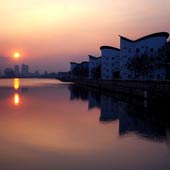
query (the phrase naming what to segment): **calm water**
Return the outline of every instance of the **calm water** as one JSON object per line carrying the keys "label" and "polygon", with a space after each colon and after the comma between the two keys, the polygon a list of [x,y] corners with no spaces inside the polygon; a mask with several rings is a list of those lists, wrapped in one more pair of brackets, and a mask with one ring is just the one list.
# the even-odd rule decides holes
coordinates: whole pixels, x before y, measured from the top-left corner
{"label": "calm water", "polygon": [[153,104],[149,109],[146,102],[138,102],[131,99],[128,103],[121,99],[116,99],[100,93],[83,88],[78,87],[72,84],[63,84],[57,80],[39,79],[7,79],[5,80],[0,80],[0,169],[5,170],[74,170],[154,170],[170,170],[170,131],[169,120],[165,109],[157,107]]}

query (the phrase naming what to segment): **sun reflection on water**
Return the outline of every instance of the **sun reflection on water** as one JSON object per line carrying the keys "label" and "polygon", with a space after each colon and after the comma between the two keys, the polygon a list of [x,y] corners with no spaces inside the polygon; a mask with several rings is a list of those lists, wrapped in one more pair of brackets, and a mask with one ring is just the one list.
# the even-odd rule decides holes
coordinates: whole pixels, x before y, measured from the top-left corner
{"label": "sun reflection on water", "polygon": [[[15,92],[13,101],[15,106],[18,106],[20,103],[20,97],[18,91],[20,87],[20,80],[18,78],[14,78],[14,81],[13,85]],[[16,93],[16,91],[17,91],[17,92]]]}
{"label": "sun reflection on water", "polygon": [[17,107],[19,105],[20,101],[20,97],[18,93],[15,93],[14,96],[14,103]]}
{"label": "sun reflection on water", "polygon": [[14,89],[17,90],[19,89],[20,83],[19,79],[18,78],[14,78]]}

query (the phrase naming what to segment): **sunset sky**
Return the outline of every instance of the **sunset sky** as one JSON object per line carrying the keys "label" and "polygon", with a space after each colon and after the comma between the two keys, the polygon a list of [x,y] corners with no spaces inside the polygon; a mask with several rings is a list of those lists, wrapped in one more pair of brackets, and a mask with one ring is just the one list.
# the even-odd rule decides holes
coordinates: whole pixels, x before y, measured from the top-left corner
{"label": "sunset sky", "polygon": [[0,56],[11,57],[13,52],[17,50],[21,52],[22,59],[19,61],[14,61],[14,64],[21,63],[25,63],[30,65],[33,72],[36,69],[52,71],[67,71],[69,68],[69,61],[79,62],[88,59],[88,54],[100,56],[99,46],[106,45],[119,47],[119,34],[134,39],[135,39],[154,32],[165,31],[170,33],[170,0],[103,0],[27,0],[1,0],[0,3]]}

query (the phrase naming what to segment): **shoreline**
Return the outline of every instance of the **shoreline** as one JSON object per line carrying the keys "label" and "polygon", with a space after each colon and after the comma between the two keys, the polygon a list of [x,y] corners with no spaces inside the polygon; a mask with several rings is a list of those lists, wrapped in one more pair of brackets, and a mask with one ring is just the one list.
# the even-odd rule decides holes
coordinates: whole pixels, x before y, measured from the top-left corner
{"label": "shoreline", "polygon": [[133,96],[139,97],[145,99],[149,98],[153,98],[164,97],[162,98],[170,97],[170,81],[166,81],[148,80],[116,80],[108,81],[102,80],[98,80],[80,79],[82,80],[70,81],[71,82],[81,85],[94,88],[112,93],[116,93]]}

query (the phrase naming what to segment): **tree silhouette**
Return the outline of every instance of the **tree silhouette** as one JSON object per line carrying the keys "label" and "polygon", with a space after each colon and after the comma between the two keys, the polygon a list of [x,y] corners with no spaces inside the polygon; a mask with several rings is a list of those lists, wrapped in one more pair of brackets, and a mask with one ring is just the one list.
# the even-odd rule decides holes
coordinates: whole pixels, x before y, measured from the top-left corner
{"label": "tree silhouette", "polygon": [[147,73],[151,68],[154,64],[149,58],[148,54],[144,54],[140,55],[136,54],[135,57],[132,58],[127,64],[128,69],[132,71],[133,73],[134,71],[135,78],[136,80],[137,75],[142,76],[143,78],[145,77]]}
{"label": "tree silhouette", "polygon": [[165,67],[166,76],[165,74],[166,79],[170,79],[170,42],[167,42],[169,43],[165,43],[167,44],[163,46],[159,51],[157,55],[156,62],[157,65]]}

